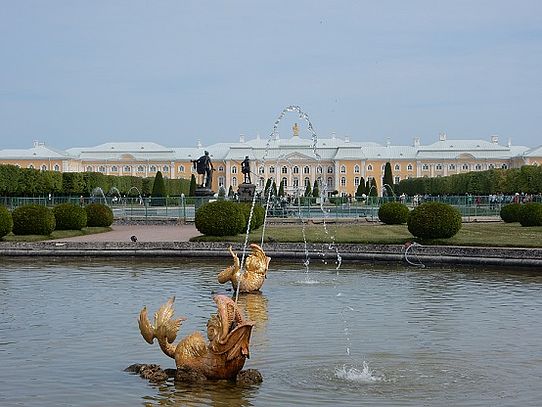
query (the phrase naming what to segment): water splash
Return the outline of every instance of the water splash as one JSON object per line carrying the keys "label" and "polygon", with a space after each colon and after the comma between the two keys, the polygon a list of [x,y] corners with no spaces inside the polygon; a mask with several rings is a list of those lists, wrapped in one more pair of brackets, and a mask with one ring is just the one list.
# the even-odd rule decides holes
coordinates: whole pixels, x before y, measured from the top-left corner
{"label": "water splash", "polygon": [[363,366],[361,370],[357,368],[353,367],[349,367],[345,365],[335,370],[335,376],[336,378],[350,382],[361,383],[371,383],[383,381],[384,377],[376,375],[369,367],[368,363],[365,361],[363,361]]}

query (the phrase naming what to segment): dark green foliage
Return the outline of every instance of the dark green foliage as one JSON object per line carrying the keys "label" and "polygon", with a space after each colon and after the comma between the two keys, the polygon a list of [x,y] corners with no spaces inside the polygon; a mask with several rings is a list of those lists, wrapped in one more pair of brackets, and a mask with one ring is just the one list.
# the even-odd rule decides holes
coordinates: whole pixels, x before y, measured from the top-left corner
{"label": "dark green foliage", "polygon": [[365,195],[365,181],[363,177],[361,177],[360,182],[355,193],[356,198],[357,197],[361,197],[364,193]]}
{"label": "dark green foliage", "polygon": [[280,197],[284,197],[285,193],[284,187],[284,183],[282,180],[279,187],[278,196]]}
{"label": "dark green foliage", "polygon": [[50,235],[55,229],[56,224],[53,212],[47,207],[40,205],[25,205],[17,208],[12,212],[13,224],[13,233],[17,235]]}
{"label": "dark green foliage", "polygon": [[304,193],[304,197],[311,197],[312,195],[312,191],[310,183],[307,183],[307,185]]}
{"label": "dark green foliage", "polygon": [[4,237],[5,236],[11,232],[13,227],[13,221],[12,216],[8,209],[4,206],[0,206],[0,238]]}
{"label": "dark green foliage", "polygon": [[[255,204],[251,221],[250,230],[251,231],[258,229],[263,224],[265,215],[265,209],[259,204]],[[239,203],[240,206],[243,212],[245,219],[245,223],[244,230],[246,231],[248,221],[252,204],[250,203]]]}
{"label": "dark green foliage", "polygon": [[517,203],[513,203],[502,206],[502,207],[500,211],[500,216],[503,221],[507,223],[519,222],[519,214],[521,210],[522,206],[521,204]]}
{"label": "dark green foliage", "polygon": [[234,196],[234,191],[232,186],[230,184],[228,191],[228,196],[229,198],[233,198]]}
{"label": "dark green foliage", "polygon": [[389,202],[381,205],[378,212],[378,216],[381,222],[392,225],[398,224],[402,224],[406,223],[409,215],[409,210],[407,206],[401,203],[397,202]]}
{"label": "dark green foliage", "polygon": [[367,195],[374,197],[377,197],[378,195],[378,190],[376,180],[375,178],[371,178],[369,189]]}
{"label": "dark green foliage", "polygon": [[65,203],[57,205],[53,208],[53,213],[55,217],[56,223],[56,230],[80,230],[87,225],[87,215],[85,209],[78,205],[70,203]]}
{"label": "dark green foliage", "polygon": [[312,196],[316,198],[320,197],[320,192],[319,187],[318,180],[315,180],[314,183],[312,191]]}
{"label": "dark green foliage", "polygon": [[428,202],[420,205],[410,212],[407,222],[409,231],[413,236],[424,239],[441,238],[449,238],[457,234],[461,227],[461,215],[459,211],[450,205],[438,202]]}
{"label": "dark green foliage", "polygon": [[164,180],[161,171],[158,171],[154,179],[151,196],[152,196],[151,205],[156,206],[163,206],[165,203],[166,190]]}
{"label": "dark green foliage", "polygon": [[194,195],[195,197],[196,183],[196,178],[194,174],[191,175],[190,183],[189,196],[193,197]]}
{"label": "dark green foliage", "polygon": [[268,178],[265,185],[264,191],[264,195],[266,199],[269,195],[270,188],[272,187],[272,179],[270,178]]}
{"label": "dark green foliage", "polygon": [[386,162],[384,171],[383,180],[383,192],[385,192],[388,196],[392,196],[393,194],[392,187],[393,183],[393,179],[392,170],[390,162]]}
{"label": "dark green foliage", "polygon": [[210,236],[234,236],[243,232],[246,224],[245,216],[240,205],[231,201],[214,201],[203,205],[196,210],[195,221],[195,226],[200,233]]}
{"label": "dark green foliage", "polygon": [[110,226],[113,222],[113,213],[111,209],[107,206],[103,204],[99,203],[92,203],[84,207],[87,215],[87,226],[92,227],[106,227]]}
{"label": "dark green foliage", "polygon": [[529,202],[522,206],[519,212],[519,221],[522,226],[542,226],[542,203]]}

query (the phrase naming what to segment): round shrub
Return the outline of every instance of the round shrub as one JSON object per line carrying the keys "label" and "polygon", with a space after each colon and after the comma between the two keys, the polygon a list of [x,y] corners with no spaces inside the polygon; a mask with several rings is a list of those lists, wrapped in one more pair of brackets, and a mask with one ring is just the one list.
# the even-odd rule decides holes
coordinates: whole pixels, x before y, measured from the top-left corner
{"label": "round shrub", "polygon": [[521,210],[522,206],[522,204],[517,203],[513,203],[511,204],[503,205],[500,211],[500,216],[503,221],[507,223],[519,222],[519,214]]}
{"label": "round shrub", "polygon": [[449,238],[455,235],[461,229],[461,215],[459,211],[450,205],[438,202],[428,202],[420,205],[410,212],[407,220],[408,230],[413,236],[424,239],[441,238]]}
{"label": "round shrub", "polygon": [[25,205],[17,208],[12,212],[13,224],[13,233],[16,235],[50,235],[55,230],[56,222],[53,212],[47,207],[40,205]]}
{"label": "round shrub", "polygon": [[388,202],[381,205],[378,212],[378,216],[381,222],[392,225],[401,224],[406,223],[408,218],[409,210],[407,206],[399,202]]}
{"label": "round shrub", "polygon": [[246,220],[240,205],[230,201],[214,201],[203,205],[196,211],[195,218],[195,226],[200,233],[210,236],[233,236],[245,231]]}
{"label": "round shrub", "polygon": [[[263,224],[265,215],[265,209],[259,204],[255,204],[253,211],[250,228],[251,231],[259,228]],[[250,212],[252,204],[250,203],[239,203],[240,206],[245,218],[245,223],[243,231],[246,231],[248,220],[250,216]]]}
{"label": "round shrub", "polygon": [[99,203],[92,203],[85,206],[85,209],[87,217],[87,227],[106,227],[110,226],[113,222],[113,213],[111,209],[107,205]]}
{"label": "round shrub", "polygon": [[542,203],[530,202],[522,206],[519,212],[519,221],[522,226],[542,226]]}
{"label": "round shrub", "polygon": [[56,223],[56,230],[80,230],[87,225],[87,214],[85,210],[81,206],[71,203],[65,203],[57,205],[53,208],[53,213],[55,217]]}
{"label": "round shrub", "polygon": [[4,206],[0,206],[0,238],[4,237],[5,236],[11,232],[13,228],[13,221],[12,216],[8,209]]}

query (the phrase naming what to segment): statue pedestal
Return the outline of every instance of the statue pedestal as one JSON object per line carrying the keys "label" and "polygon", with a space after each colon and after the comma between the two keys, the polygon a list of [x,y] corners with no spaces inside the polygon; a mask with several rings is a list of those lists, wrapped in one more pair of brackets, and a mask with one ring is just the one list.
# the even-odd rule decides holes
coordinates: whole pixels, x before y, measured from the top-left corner
{"label": "statue pedestal", "polygon": [[195,211],[197,211],[199,207],[208,202],[213,197],[215,193],[211,189],[202,187],[197,187],[199,188],[196,188],[194,196],[195,196]]}
{"label": "statue pedestal", "polygon": [[238,189],[239,202],[252,202],[255,193],[256,187],[254,184],[241,183]]}

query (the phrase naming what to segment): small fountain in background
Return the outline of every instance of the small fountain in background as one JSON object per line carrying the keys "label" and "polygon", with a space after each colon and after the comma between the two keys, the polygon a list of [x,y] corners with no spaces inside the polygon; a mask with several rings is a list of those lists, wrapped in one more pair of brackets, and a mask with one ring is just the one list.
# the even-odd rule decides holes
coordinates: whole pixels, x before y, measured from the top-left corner
{"label": "small fountain in background", "polygon": [[117,187],[111,187],[107,195],[111,197],[111,204],[115,204],[120,203],[121,194]]}
{"label": "small fountain in background", "polygon": [[140,191],[137,187],[133,186],[127,191],[127,196],[129,196],[131,191],[134,190],[137,192],[138,196],[138,202],[139,204],[143,204],[143,199]]}
{"label": "small fountain in background", "polygon": [[91,202],[96,202],[98,199],[100,203],[103,198],[103,203],[107,205],[107,200],[105,195],[101,187],[95,187],[91,192],[90,199],[91,197]]}

